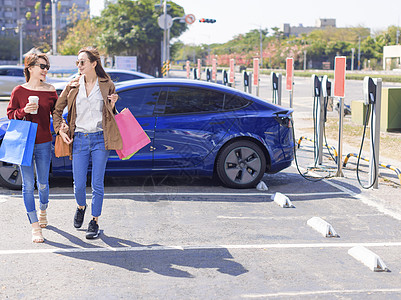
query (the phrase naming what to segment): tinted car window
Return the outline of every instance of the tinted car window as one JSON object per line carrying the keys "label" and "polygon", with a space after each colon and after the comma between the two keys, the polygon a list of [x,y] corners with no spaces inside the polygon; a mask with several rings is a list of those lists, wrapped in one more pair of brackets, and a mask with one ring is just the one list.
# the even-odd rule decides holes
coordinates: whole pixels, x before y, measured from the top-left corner
{"label": "tinted car window", "polygon": [[24,77],[24,74],[22,69],[0,69],[0,76],[9,76]]}
{"label": "tinted car window", "polygon": [[138,79],[142,78],[136,75],[123,73],[111,73],[110,71],[109,75],[111,78],[113,82],[118,82],[130,80]]}
{"label": "tinted car window", "polygon": [[160,87],[149,87],[147,88],[143,88],[127,90],[119,92],[119,99],[116,104],[117,111],[120,111],[125,108],[129,108],[131,112],[134,116],[152,116],[155,105],[159,96],[160,91]]}
{"label": "tinted car window", "polygon": [[221,111],[223,106],[224,94],[210,90],[204,89],[193,88],[179,87],[170,87],[168,93],[165,111],[166,114],[194,113],[203,112],[212,112]]}
{"label": "tinted car window", "polygon": [[8,76],[24,77],[24,75],[23,70],[19,69],[9,69],[7,75]]}
{"label": "tinted car window", "polygon": [[250,102],[250,101],[243,98],[239,96],[230,94],[226,94],[224,104],[224,110],[236,110],[246,106],[251,103]]}

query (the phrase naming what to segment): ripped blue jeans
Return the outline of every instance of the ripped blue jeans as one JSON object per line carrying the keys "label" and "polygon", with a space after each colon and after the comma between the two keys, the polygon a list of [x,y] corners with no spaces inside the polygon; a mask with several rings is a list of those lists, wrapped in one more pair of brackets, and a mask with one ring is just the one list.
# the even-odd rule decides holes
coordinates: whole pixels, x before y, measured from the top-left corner
{"label": "ripped blue jeans", "polygon": [[35,204],[34,191],[35,185],[35,176],[34,169],[36,169],[37,184],[39,196],[40,206],[39,205],[40,210],[47,210],[49,200],[49,172],[51,156],[51,142],[45,142],[47,143],[35,144],[31,166],[20,166],[22,181],[22,194],[28,217],[31,224],[39,221],[38,220]]}

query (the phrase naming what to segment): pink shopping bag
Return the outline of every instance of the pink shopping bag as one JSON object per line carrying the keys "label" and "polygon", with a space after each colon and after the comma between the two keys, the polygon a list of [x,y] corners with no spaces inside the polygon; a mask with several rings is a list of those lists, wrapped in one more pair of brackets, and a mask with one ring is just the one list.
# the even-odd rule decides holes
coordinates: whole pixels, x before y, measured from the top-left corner
{"label": "pink shopping bag", "polygon": [[123,143],[123,148],[120,150],[116,150],[117,153],[120,159],[125,160],[130,158],[138,151],[145,146],[150,143],[150,139],[132,114],[129,109],[125,108],[115,116],[115,119],[121,135]]}

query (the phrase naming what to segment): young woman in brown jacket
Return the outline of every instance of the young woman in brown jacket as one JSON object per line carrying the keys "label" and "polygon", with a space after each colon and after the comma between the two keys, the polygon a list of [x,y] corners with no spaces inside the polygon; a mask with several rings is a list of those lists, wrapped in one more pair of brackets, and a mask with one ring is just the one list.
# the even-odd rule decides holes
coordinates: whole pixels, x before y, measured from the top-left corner
{"label": "young woman in brown jacket", "polygon": [[[54,110],[54,128],[71,148],[75,198],[78,206],[74,216],[74,227],[81,228],[86,210],[86,186],[87,174],[90,158],[92,162],[91,184],[92,190],[92,219],[89,224],[86,234],[86,239],[94,239],[100,234],[98,219],[101,214],[104,194],[104,174],[110,150],[122,149],[122,140],[114,116],[114,107],[118,97],[115,91],[115,86],[101,65],[99,52],[94,48],[88,47],[79,50],[77,64],[80,76],[72,80],[61,93]],[[63,109],[68,106],[67,125],[62,117]]]}

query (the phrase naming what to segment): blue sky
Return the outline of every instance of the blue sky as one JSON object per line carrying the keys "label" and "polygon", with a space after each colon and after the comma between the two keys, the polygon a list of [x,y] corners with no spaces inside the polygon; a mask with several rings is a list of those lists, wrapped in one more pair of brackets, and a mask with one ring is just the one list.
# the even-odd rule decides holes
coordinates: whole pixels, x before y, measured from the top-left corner
{"label": "blue sky", "polygon": [[[370,0],[338,0],[334,1],[286,0],[275,1],[267,0],[176,0],[174,2],[182,6],[187,14],[194,14],[197,19],[180,38],[184,43],[200,44],[205,43],[224,43],[240,33],[245,33],[252,29],[278,27],[284,23],[290,23],[292,27],[301,24],[305,26],[314,26],[317,18],[334,18],[338,27],[349,27],[362,25],[376,31],[385,29],[391,25],[399,26],[401,12],[399,4],[393,0],[374,1]],[[102,6],[103,0],[91,0],[92,13],[96,12],[94,8]],[[209,18],[216,19],[216,23],[212,24],[198,23],[199,18]]]}

